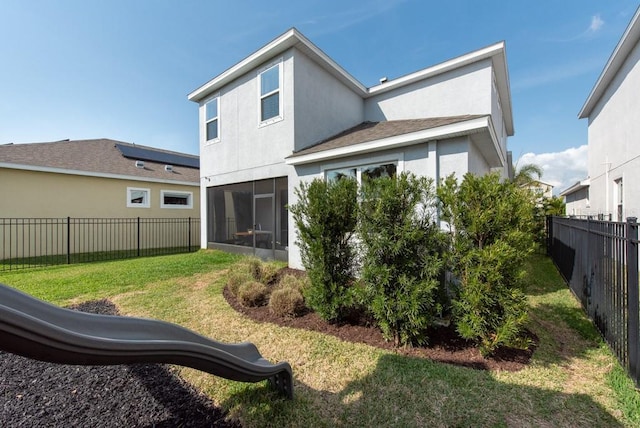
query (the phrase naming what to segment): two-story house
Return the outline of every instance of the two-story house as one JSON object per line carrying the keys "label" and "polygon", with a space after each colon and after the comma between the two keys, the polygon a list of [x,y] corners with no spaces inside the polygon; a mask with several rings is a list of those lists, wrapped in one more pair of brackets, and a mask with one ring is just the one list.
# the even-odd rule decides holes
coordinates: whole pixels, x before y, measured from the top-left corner
{"label": "two-story house", "polygon": [[627,217],[640,217],[640,131],[640,7],[636,12],[610,57],[580,112],[579,118],[588,118],[588,179],[571,187],[562,193],[567,199],[567,214],[578,212],[616,221],[625,221]]}
{"label": "two-story house", "polygon": [[382,79],[379,85],[367,88],[294,28],[290,30],[189,94],[188,98],[199,104],[203,247],[217,248],[288,260],[290,267],[302,268],[293,222],[286,205],[296,203],[295,189],[302,182],[316,178],[329,179],[342,174],[358,178],[409,171],[438,180],[451,174],[484,173],[498,169],[506,177],[508,173],[507,138],[514,133],[509,82],[504,43],[499,43],[392,80]]}

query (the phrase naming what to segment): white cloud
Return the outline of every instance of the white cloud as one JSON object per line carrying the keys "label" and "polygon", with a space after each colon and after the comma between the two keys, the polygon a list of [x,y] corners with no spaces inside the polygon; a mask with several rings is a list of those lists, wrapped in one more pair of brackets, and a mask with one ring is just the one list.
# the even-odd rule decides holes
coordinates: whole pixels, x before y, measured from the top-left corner
{"label": "white cloud", "polygon": [[601,19],[600,15],[594,15],[591,20],[591,24],[589,28],[590,33],[591,32],[596,32],[601,29],[605,22]]}
{"label": "white cloud", "polygon": [[585,179],[587,176],[587,145],[583,145],[576,148],[570,148],[560,152],[544,153],[539,154],[527,153],[521,156],[516,163],[516,167],[528,164],[537,164],[543,171],[542,180],[554,185],[554,194],[556,195],[578,181]]}

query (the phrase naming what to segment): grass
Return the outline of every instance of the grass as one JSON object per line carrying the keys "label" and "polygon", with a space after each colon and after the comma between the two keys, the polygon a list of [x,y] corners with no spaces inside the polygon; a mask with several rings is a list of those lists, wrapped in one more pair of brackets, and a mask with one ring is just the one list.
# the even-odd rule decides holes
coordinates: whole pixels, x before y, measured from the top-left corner
{"label": "grass", "polygon": [[179,374],[226,409],[246,427],[279,426],[295,427],[318,426],[589,426],[638,426],[640,419],[639,395],[589,321],[582,315],[579,306],[547,258],[537,255],[530,260],[528,293],[532,316],[528,328],[539,337],[540,342],[529,367],[519,372],[485,372],[412,358],[362,345],[349,343],[318,333],[256,323],[240,315],[230,308],[221,294],[228,274],[239,258],[215,251],[201,251],[196,253],[28,271],[0,273],[0,281],[60,305],[98,298],[110,298],[124,314],[154,317],[178,323],[215,339],[227,342],[252,341],[265,357],[273,361],[289,360],[294,372],[296,398],[292,401],[283,400],[263,383],[251,384],[229,381],[187,368],[179,368]]}

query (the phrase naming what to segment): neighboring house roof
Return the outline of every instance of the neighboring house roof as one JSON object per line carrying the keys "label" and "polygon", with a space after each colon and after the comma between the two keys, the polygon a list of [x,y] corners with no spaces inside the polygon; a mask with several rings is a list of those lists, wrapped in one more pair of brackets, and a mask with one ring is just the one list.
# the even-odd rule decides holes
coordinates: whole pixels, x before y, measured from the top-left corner
{"label": "neighboring house roof", "polygon": [[490,131],[491,127],[489,115],[465,115],[459,116],[373,122],[365,122],[293,154],[286,158],[286,163],[294,165],[352,155],[380,150],[384,150],[427,141]]}
{"label": "neighboring house roof", "polygon": [[539,179],[533,179],[531,183],[532,186],[547,186],[552,188],[555,187],[553,184],[543,181]]}
{"label": "neighboring house roof", "polygon": [[[197,156],[107,139],[92,139],[90,140],[66,140],[54,142],[0,145],[0,168],[8,168],[79,175],[83,175],[144,181],[199,185],[199,168],[194,166],[199,165],[199,157]],[[143,161],[144,168],[136,166],[136,161]],[[165,165],[172,165],[166,169]]]}
{"label": "neighboring house roof", "polygon": [[597,104],[635,46],[640,40],[640,8],[639,6],[631,21],[609,59],[591,92],[588,97],[579,114],[579,118],[586,118],[590,115],[596,104]]}
{"label": "neighboring house roof", "polygon": [[590,180],[588,179],[584,179],[586,180],[579,181],[575,183],[568,188],[558,194],[561,196],[566,196],[572,194],[581,190],[589,187],[590,185]]}
{"label": "neighboring house roof", "polygon": [[255,69],[267,61],[293,47],[298,49],[307,55],[328,72],[361,97],[366,98],[393,90],[427,78],[431,78],[460,67],[486,59],[492,59],[506,128],[508,135],[514,135],[510,90],[504,41],[415,72],[368,88],[358,81],[303,35],[296,28],[292,28],[246,58],[187,95],[189,100],[199,102],[241,76]]}

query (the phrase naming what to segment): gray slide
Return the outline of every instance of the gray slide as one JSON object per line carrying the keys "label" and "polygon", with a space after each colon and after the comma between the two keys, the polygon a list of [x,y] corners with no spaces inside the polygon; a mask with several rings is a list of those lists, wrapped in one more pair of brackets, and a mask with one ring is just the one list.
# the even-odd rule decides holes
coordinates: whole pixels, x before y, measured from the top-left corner
{"label": "gray slide", "polygon": [[293,398],[292,370],[288,362],[273,364],[262,357],[255,345],[251,343],[227,344],[212,340],[177,325],[158,320],[129,317],[91,314],[58,307],[28,295],[6,285],[0,284],[0,349],[30,358],[55,363],[85,365],[108,365],[142,363],[166,363],[190,367],[227,379],[245,382],[255,382],[266,380],[289,398]]}

